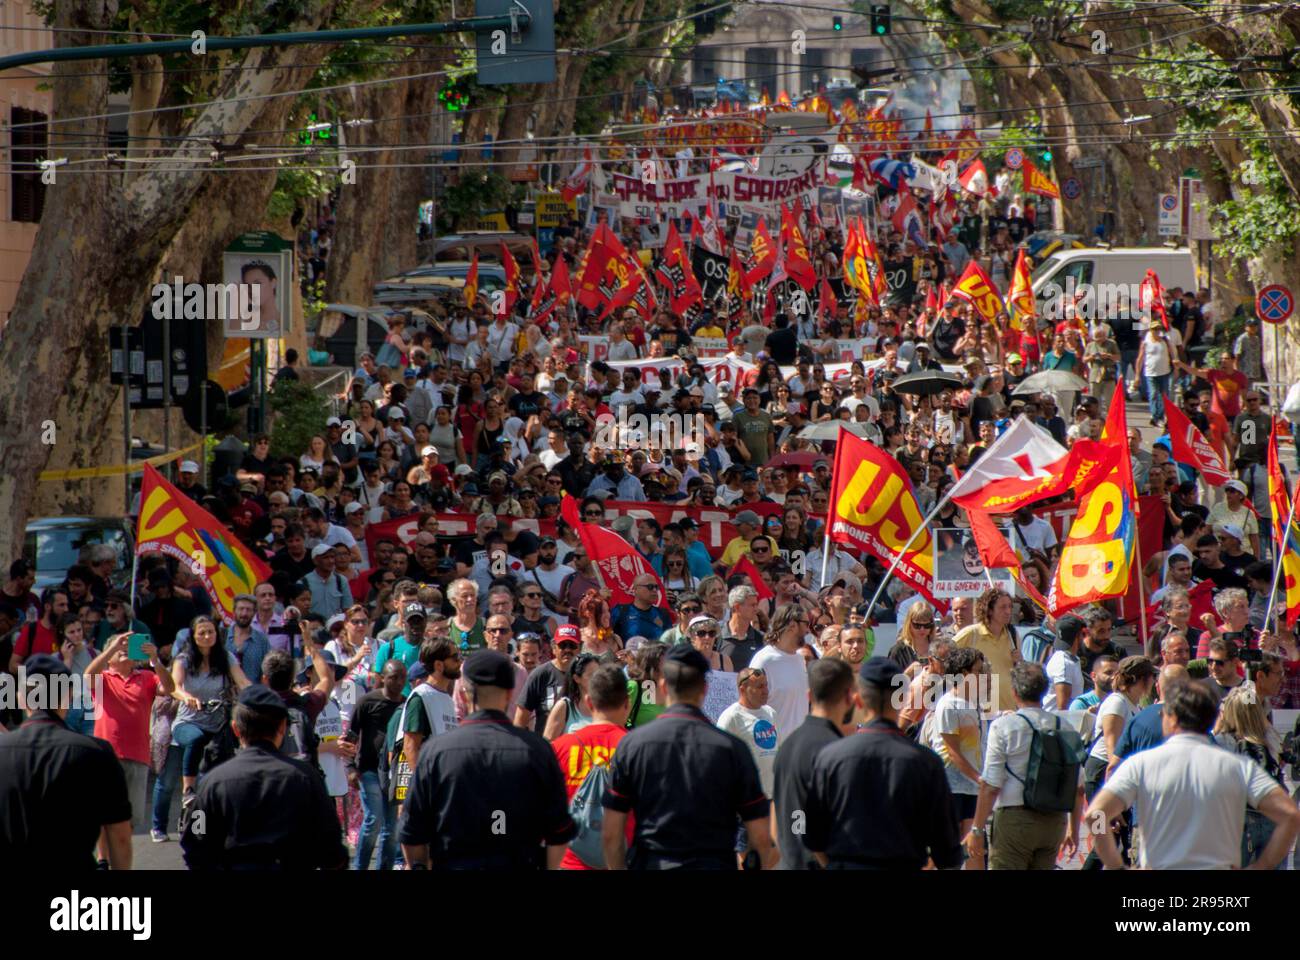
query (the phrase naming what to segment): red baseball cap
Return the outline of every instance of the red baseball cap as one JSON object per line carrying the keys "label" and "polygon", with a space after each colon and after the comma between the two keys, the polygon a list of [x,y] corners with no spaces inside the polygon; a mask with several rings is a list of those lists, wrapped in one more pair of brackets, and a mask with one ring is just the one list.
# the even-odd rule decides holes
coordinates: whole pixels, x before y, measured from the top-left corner
{"label": "red baseball cap", "polygon": [[577,644],[581,644],[581,638],[579,629],[576,625],[566,624],[557,628],[554,639],[557,645],[561,643],[569,642]]}

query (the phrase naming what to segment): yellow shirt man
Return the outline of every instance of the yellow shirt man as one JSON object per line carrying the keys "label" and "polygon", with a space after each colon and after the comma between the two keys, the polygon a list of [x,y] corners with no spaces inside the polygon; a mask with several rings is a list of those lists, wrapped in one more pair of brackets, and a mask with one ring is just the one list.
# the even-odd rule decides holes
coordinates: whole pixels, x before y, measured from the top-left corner
{"label": "yellow shirt man", "polygon": [[984,624],[976,623],[959,631],[952,640],[956,647],[973,647],[983,654],[989,670],[990,682],[996,684],[998,711],[1014,711],[1017,707],[1011,684],[1011,667],[1021,659],[1012,632],[1006,627],[1000,636],[994,636]]}
{"label": "yellow shirt man", "polygon": [[[729,570],[743,556],[750,552],[752,538],[741,536],[735,536],[726,546],[719,561]],[[771,545],[772,552],[774,556],[778,548],[776,542],[770,537],[765,537]]]}

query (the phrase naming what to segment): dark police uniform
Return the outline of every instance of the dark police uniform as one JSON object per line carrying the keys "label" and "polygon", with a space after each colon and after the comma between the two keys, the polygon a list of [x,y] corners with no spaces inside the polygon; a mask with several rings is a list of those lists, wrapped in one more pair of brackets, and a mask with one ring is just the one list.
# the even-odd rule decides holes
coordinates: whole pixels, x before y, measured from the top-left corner
{"label": "dark police uniform", "polygon": [[[537,869],[546,867],[543,845],[563,846],[578,832],[569,812],[563,774],[551,746],[539,734],[516,727],[500,710],[479,710],[469,715],[459,726],[426,742],[421,750],[403,808],[398,839],[405,846],[428,846],[432,869]],[[467,658],[461,672],[473,685],[514,688],[514,667],[506,657],[494,651],[478,651]]]}
{"label": "dark police uniform", "polygon": [[[329,797],[319,774],[305,763],[282,754],[272,741],[252,741],[234,756],[211,771],[200,784],[181,839],[186,862],[191,870],[237,870],[260,869],[308,870],[344,867],[347,857],[333,800]],[[240,693],[240,704],[288,717],[281,696],[260,685],[252,685]]]}
{"label": "dark police uniform", "polygon": [[841,740],[843,735],[838,725],[828,719],[809,715],[799,727],[779,745],[774,766],[774,788],[779,849],[781,854],[779,869],[788,870],[820,869],[819,864],[802,842],[803,829],[807,815],[807,799],[811,785],[815,758],[824,748]]}
{"label": "dark police uniform", "polygon": [[807,822],[803,842],[808,849],[828,855],[830,869],[922,869],[931,857],[938,869],[951,869],[961,865],[962,857],[955,810],[941,760],[935,753],[911,741],[891,722],[877,718],[856,734],[826,747],[815,757],[811,787],[807,801]]}
{"label": "dark police uniform", "polygon": [[717,727],[698,708],[680,702],[665,709],[652,723],[636,728],[621,741],[612,763],[610,783],[603,801],[604,808],[635,815],[635,830],[627,861],[628,869],[736,869],[736,817],[746,822],[768,817],[769,801],[763,793],[753,755],[741,740]]}
{"label": "dark police uniform", "polygon": [[53,712],[37,711],[16,730],[0,735],[0,864],[17,877],[28,867],[47,871],[92,869],[96,866],[95,847],[103,826],[130,821],[132,812],[125,776],[109,743],[74,732]]}

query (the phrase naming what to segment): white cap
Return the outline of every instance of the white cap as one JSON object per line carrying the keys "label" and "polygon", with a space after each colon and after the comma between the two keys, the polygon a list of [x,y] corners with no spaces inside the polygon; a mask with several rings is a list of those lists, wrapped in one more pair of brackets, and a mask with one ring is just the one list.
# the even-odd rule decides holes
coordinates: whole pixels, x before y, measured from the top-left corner
{"label": "white cap", "polygon": [[341,420],[337,417],[330,417],[326,422],[326,427],[337,426],[342,426]]}
{"label": "white cap", "polygon": [[334,547],[326,543],[322,543],[315,546],[311,552],[311,557],[314,559],[325,554],[333,552]]}
{"label": "white cap", "polygon": [[335,625],[344,623],[346,620],[346,615],[340,612],[333,615],[327,620],[326,625],[327,629],[331,628]]}
{"label": "white cap", "polygon": [[392,406],[387,412],[387,419],[405,419],[405,413],[400,407]]}
{"label": "white cap", "polygon": [[364,509],[364,505],[357,501],[349,502],[344,509],[344,513],[349,515],[360,511]]}
{"label": "white cap", "polygon": [[437,455],[437,449],[432,445],[426,445],[421,451],[421,457],[426,456]]}
{"label": "white cap", "polygon": [[181,462],[179,469],[179,473],[199,473],[200,468],[196,462],[190,460],[186,460]]}
{"label": "white cap", "polygon": [[1231,479],[1224,484],[1224,488],[1236,490],[1244,496],[1249,494],[1249,491],[1246,485],[1243,481],[1236,479]]}

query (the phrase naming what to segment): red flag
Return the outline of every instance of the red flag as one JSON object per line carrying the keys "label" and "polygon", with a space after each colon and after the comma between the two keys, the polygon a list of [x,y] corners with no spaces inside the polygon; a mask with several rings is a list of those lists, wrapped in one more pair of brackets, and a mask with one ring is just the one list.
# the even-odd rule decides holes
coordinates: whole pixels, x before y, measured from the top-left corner
{"label": "red flag", "polygon": [[670,223],[669,231],[664,248],[664,256],[656,272],[656,278],[668,290],[671,308],[676,313],[682,313],[693,304],[702,301],[702,290],[694,274],[675,224]]}
{"label": "red flag", "polygon": [[252,593],[258,583],[270,577],[272,571],[256,554],[242,543],[226,526],[171,484],[151,464],[144,465],[136,542],[136,554],[160,553],[177,559],[197,576],[214,604],[214,609],[225,622],[233,622],[235,597]]}
{"label": "red flag", "polygon": [[1080,439],[1067,451],[1054,441],[1047,431],[1022,416],[998,437],[950,490],[952,500],[965,510],[981,510],[995,514],[1010,513],[1022,506],[1071,491],[1078,497],[1089,492],[1111,473],[1120,458],[1120,450],[1115,444]]}
{"label": "red flag", "polygon": [[[1191,613],[1188,621],[1193,626],[1199,624],[1203,615],[1209,613],[1218,617],[1213,604],[1213,598],[1216,587],[1212,580],[1204,580],[1189,589],[1188,594],[1191,605]],[[1159,625],[1163,611],[1163,598],[1148,605],[1146,611],[1148,630],[1154,630]]]}
{"label": "red flag", "polygon": [[796,281],[806,291],[811,292],[817,281],[816,273],[811,263],[804,237],[798,226],[798,213],[792,212],[782,205],[781,239],[785,254],[785,270],[788,276]]}
{"label": "red flag", "polygon": [[776,262],[776,253],[774,244],[764,218],[760,216],[751,241],[751,251],[754,261],[754,267],[746,273],[746,283],[751,287],[759,281],[770,275]]}
{"label": "red flag", "polygon": [[891,563],[916,531],[921,530],[908,547],[896,569],[896,576],[919,591],[939,608],[947,605],[936,601],[933,594],[933,554],[931,533],[922,526],[923,517],[912,490],[909,478],[899,461],[868,441],[841,429],[835,453],[828,518],[831,542],[844,543],[865,551],[885,563]]}
{"label": "red flag", "polygon": [[762,578],[761,574],[747,554],[743,554],[727,575],[727,580],[738,574],[746,576],[758,595],[758,599],[762,601],[773,599],[775,594]]}
{"label": "red flag", "polygon": [[1168,421],[1168,428],[1174,461],[1188,465],[1202,473],[1209,484],[1217,487],[1226,484],[1232,477],[1215,449],[1181,410],[1166,397],[1165,405]]}
{"label": "red flag", "polygon": [[1037,589],[1023,579],[1022,565],[1021,560],[989,515],[983,511],[971,510],[967,514],[980,557],[987,569],[1010,569],[1017,581],[1037,604],[1045,611],[1048,607],[1048,601]]}
{"label": "red flag", "polygon": [[1159,317],[1165,330],[1169,330],[1169,321],[1163,301],[1164,290],[1155,271],[1149,269],[1140,285],[1139,292],[1140,308],[1150,308],[1153,317]]}
{"label": "red flag", "polygon": [[467,273],[463,292],[467,307],[473,309],[478,297],[478,255],[476,249],[472,256],[471,265]]}
{"label": "red flag", "polygon": [[659,587],[659,606],[672,612],[663,583],[652,567],[635,547],[618,534],[595,523],[581,521],[577,500],[565,494],[561,506],[562,518],[577,531],[605,587],[611,592],[610,605],[629,604],[634,600],[633,581],[642,574],[652,576]]}
{"label": "red flag", "polygon": [[600,282],[604,276],[610,260],[615,256],[616,250],[622,250],[622,245],[612,233],[606,224],[601,223],[597,228],[588,246],[584,263],[578,282],[577,302],[591,310],[596,309],[605,298],[600,289]]}
{"label": "red flag", "polygon": [[514,307],[519,295],[518,287],[520,276],[520,268],[506,245],[502,243],[501,252],[506,285],[504,290],[505,308],[504,312],[507,316],[513,313]]}
{"label": "red flag", "polygon": [[972,257],[953,288],[953,296],[968,302],[981,319],[988,323],[994,323],[997,316],[1003,309],[1003,303],[992,280]]}
{"label": "red flag", "polygon": [[572,173],[562,183],[561,195],[565,202],[569,203],[587,190],[595,165],[590,146],[584,146],[582,161],[577,165]]}
{"label": "red flag", "polygon": [[837,302],[836,294],[831,286],[827,277],[822,277],[819,292],[818,315],[820,319],[828,316],[832,316]]}
{"label": "red flag", "polygon": [[[530,310],[535,312],[541,300],[546,287],[547,278],[542,271],[540,252],[537,240],[533,239],[530,251],[532,258],[534,272],[533,279],[533,291],[530,303]],[[562,255],[557,250],[555,255],[557,259],[562,259]]]}

